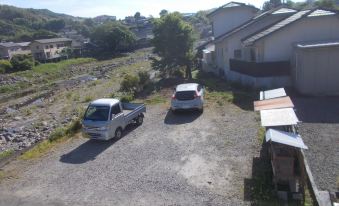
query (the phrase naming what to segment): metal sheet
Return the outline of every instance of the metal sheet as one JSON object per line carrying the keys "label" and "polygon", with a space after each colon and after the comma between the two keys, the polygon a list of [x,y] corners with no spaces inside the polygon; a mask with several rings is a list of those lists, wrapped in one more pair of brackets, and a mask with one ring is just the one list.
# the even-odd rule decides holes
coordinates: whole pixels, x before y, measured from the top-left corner
{"label": "metal sheet", "polygon": [[286,96],[287,97],[283,97],[271,99],[259,101],[254,101],[254,110],[256,111],[272,109],[287,108],[293,108],[294,106],[294,105],[291,100],[290,97]]}
{"label": "metal sheet", "polygon": [[284,88],[279,88],[277,89],[264,91],[260,92],[260,100],[271,99],[279,97],[282,97],[287,96]]}
{"label": "metal sheet", "polygon": [[308,149],[308,148],[304,143],[300,135],[295,134],[281,131],[273,129],[269,129],[266,133],[266,142],[270,141],[286,145],[292,146],[297,148]]}
{"label": "metal sheet", "polygon": [[260,111],[261,121],[261,125],[264,127],[275,126],[279,126],[296,125],[299,121],[293,109],[291,108],[282,108],[284,109],[280,109],[262,110]]}

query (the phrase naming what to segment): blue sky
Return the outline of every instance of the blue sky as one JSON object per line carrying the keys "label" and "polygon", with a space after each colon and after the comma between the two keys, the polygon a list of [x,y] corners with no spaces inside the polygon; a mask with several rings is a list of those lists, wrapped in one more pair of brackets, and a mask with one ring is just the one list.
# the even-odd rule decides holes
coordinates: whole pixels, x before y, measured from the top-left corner
{"label": "blue sky", "polygon": [[[0,0],[0,4],[6,4],[26,8],[38,8],[40,9],[45,8],[55,12],[69,14],[74,16],[89,17],[93,17],[104,14],[109,15],[117,16],[117,18],[124,18],[125,16],[134,15],[138,11],[145,16],[154,15],[152,16],[157,16],[162,9],[166,9],[170,11],[176,11],[188,13],[218,7],[228,2],[224,0]],[[240,2],[249,3],[259,8],[263,5],[264,0],[237,0]]]}

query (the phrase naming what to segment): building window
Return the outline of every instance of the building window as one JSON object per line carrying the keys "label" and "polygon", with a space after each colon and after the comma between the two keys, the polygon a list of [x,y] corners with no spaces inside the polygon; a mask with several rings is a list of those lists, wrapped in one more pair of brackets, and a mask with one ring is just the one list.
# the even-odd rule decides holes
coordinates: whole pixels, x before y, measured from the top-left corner
{"label": "building window", "polygon": [[234,50],[234,58],[237,59],[241,59],[242,57],[242,51],[238,49],[239,50]]}
{"label": "building window", "polygon": [[47,44],[45,47],[47,50],[49,48]]}
{"label": "building window", "polygon": [[50,48],[53,48],[53,45],[50,45]]}
{"label": "building window", "polygon": [[39,49],[39,46],[36,46],[36,49]]}

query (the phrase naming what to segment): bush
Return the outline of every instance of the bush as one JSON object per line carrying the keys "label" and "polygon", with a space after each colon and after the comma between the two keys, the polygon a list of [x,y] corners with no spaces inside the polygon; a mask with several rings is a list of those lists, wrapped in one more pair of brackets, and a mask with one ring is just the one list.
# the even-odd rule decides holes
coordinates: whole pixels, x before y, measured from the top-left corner
{"label": "bush", "polygon": [[2,73],[9,72],[12,68],[12,64],[7,60],[0,60],[0,73]]}
{"label": "bush", "polygon": [[31,70],[34,66],[34,60],[32,56],[30,55],[16,55],[12,57],[11,61],[10,61],[13,67],[13,71],[20,71]]}
{"label": "bush", "polygon": [[150,81],[150,74],[148,72],[144,71],[140,71],[139,73],[138,71],[139,84],[143,87],[149,83]]}
{"label": "bush", "polygon": [[130,102],[134,100],[134,95],[132,94],[124,94],[126,95],[123,95],[120,97],[120,101],[123,102]]}
{"label": "bush", "polygon": [[134,92],[138,91],[139,87],[139,77],[127,74],[124,78],[121,84],[120,90],[124,92],[134,93]]}

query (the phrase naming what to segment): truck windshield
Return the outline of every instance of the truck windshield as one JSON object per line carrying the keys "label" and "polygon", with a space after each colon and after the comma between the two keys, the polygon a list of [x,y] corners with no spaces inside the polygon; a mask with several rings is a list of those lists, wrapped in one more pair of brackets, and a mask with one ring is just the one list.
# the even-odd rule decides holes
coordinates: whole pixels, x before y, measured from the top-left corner
{"label": "truck windshield", "polygon": [[86,111],[85,115],[84,120],[101,121],[106,121],[108,120],[109,112],[109,106],[96,106],[90,105]]}

